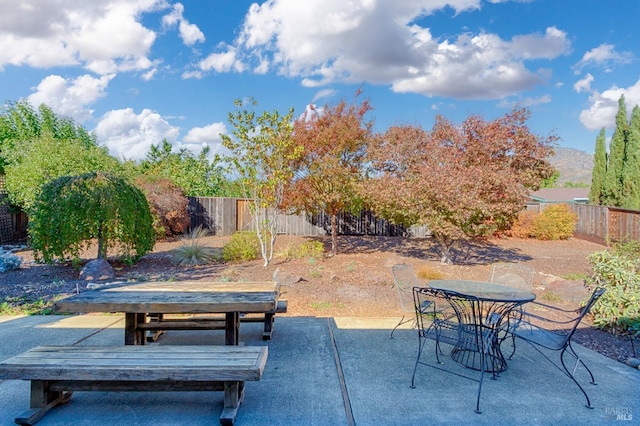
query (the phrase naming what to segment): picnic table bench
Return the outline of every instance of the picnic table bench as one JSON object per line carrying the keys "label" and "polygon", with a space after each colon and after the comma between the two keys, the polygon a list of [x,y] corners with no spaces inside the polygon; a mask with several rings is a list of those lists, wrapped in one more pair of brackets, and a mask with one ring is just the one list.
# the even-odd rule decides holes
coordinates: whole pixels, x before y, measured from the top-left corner
{"label": "picnic table bench", "polygon": [[14,420],[19,425],[33,425],[56,405],[68,402],[74,390],[85,391],[224,391],[224,406],[219,422],[224,425],[234,423],[239,405],[244,396],[244,382],[261,380],[269,348],[252,346],[152,346],[40,346],[0,363],[0,379],[13,380],[31,380],[30,408]]}
{"label": "picnic table bench", "polygon": [[[153,313],[148,315],[150,321],[144,323],[138,324],[138,328],[146,330],[151,332],[147,339],[150,342],[155,342],[165,331],[172,330],[192,330],[225,329],[225,316],[200,315],[188,317]],[[286,299],[279,299],[276,304],[276,308],[270,311],[263,313],[244,314],[239,317],[240,323],[247,323],[264,322],[263,340],[267,341],[271,340],[276,313],[286,313],[288,303]]]}

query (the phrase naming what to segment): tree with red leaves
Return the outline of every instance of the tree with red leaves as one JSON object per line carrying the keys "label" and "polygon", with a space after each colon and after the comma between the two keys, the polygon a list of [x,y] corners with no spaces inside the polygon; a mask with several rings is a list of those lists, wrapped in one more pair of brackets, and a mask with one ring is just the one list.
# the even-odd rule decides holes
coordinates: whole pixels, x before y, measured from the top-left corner
{"label": "tree with red leaves", "polygon": [[442,263],[453,263],[451,250],[455,243],[471,238],[483,237],[508,228],[524,205],[525,196],[553,173],[553,169],[546,159],[553,154],[553,147],[558,138],[554,134],[543,138],[532,134],[526,123],[531,115],[527,109],[517,109],[491,122],[477,116],[470,116],[460,125],[455,125],[439,115],[430,133],[412,125],[392,127],[369,147],[368,155],[373,177],[361,186],[361,192],[370,207],[379,215],[395,223],[427,225],[440,246]]}
{"label": "tree with red leaves", "polygon": [[303,114],[294,124],[293,138],[298,146],[303,146],[303,153],[295,166],[295,178],[290,189],[286,193],[286,205],[300,211],[305,211],[314,213],[323,212],[331,217],[332,255],[337,254],[337,215],[343,212],[359,210],[361,206],[357,190],[358,183],[362,181],[364,176],[363,162],[368,144],[371,138],[372,122],[366,120],[365,116],[372,108],[369,102],[365,100],[358,104],[347,105],[344,100],[335,106],[325,106],[321,112],[314,111],[313,118]]}

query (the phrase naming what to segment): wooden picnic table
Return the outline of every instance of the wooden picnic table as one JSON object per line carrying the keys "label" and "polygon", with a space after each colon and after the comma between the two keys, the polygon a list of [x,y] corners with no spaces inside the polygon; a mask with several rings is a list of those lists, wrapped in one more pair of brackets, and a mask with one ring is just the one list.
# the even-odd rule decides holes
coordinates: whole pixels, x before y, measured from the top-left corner
{"label": "wooden picnic table", "polygon": [[[175,328],[176,321],[162,319],[164,314],[205,314],[224,313],[225,345],[238,345],[239,339],[240,313],[264,313],[276,311],[279,292],[278,282],[217,282],[195,281],[178,281],[174,282],[146,282],[108,286],[70,296],[55,303],[55,309],[60,312],[123,312],[125,316],[125,345],[142,345],[146,343],[145,333],[150,330],[161,330]],[[149,314],[159,314],[160,320],[152,323],[148,321]],[[180,329],[191,329],[183,323]],[[200,323],[197,329],[208,329]],[[211,329],[219,329],[212,324]]]}

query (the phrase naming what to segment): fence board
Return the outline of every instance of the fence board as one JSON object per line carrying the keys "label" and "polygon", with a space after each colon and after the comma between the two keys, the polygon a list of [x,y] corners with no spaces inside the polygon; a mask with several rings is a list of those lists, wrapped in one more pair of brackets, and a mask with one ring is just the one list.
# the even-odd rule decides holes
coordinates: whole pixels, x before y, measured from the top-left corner
{"label": "fence board", "polygon": [[[229,235],[240,230],[250,230],[255,229],[249,213],[247,200],[212,197],[189,197],[189,208],[192,228],[200,225],[211,230],[215,235]],[[383,219],[377,218],[371,211],[364,211],[358,214],[342,213],[337,218],[339,235],[397,236],[408,236],[423,237],[429,235],[427,226],[415,226],[408,229],[400,225],[394,225]],[[277,233],[287,235],[316,236],[328,235],[331,231],[331,217],[323,213],[314,215],[307,213],[299,214],[280,214],[276,217],[278,222]]]}
{"label": "fence board", "polygon": [[618,241],[629,240],[640,240],[640,212],[629,210],[613,208],[609,208],[610,218],[611,238]]}

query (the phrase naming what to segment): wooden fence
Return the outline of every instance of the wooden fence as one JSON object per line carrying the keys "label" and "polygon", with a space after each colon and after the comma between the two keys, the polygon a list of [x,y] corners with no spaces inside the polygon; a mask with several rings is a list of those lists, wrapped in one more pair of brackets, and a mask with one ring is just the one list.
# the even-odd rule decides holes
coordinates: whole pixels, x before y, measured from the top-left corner
{"label": "wooden fence", "polygon": [[571,206],[573,210],[578,216],[578,221],[575,233],[576,237],[592,240],[604,244],[608,241],[613,241],[640,240],[640,211],[623,209],[612,207],[592,205],[575,204]]}
{"label": "wooden fence", "polygon": [[[229,235],[234,232],[253,229],[248,201],[244,199],[207,197],[189,197],[189,210],[191,217],[191,226],[196,227],[200,225],[211,230],[217,235]],[[345,213],[338,215],[338,233],[342,235],[399,236],[412,236],[423,237],[429,235],[427,227],[417,226],[406,228],[400,225],[394,225],[383,219],[375,217],[371,212],[364,211],[357,215]],[[301,213],[303,214],[278,214],[278,233],[286,235],[317,236],[331,234],[330,216],[321,213],[316,215]]]}
{"label": "wooden fence", "polygon": [[[569,204],[578,217],[578,221],[574,235],[578,238],[590,240],[604,245],[609,241],[635,240],[640,241],[640,211],[622,209],[611,207],[581,204]],[[219,235],[230,235],[239,230],[249,230],[253,229],[248,207],[247,200],[232,198],[198,197],[190,197],[188,207],[191,217],[191,227],[201,225]],[[400,236],[426,237],[430,234],[425,226],[408,228],[398,225],[393,225],[385,220],[377,218],[370,212],[364,211],[358,215],[342,214],[338,217],[338,232],[342,235]],[[330,217],[323,214],[316,215],[304,214],[297,215],[283,214],[278,216],[278,233],[288,235],[317,236],[330,234]],[[16,242],[26,237],[26,216],[23,212],[11,210],[7,203],[2,203],[6,196],[2,192],[0,187],[0,244]],[[526,206],[531,210],[541,211],[548,204],[537,203]]]}
{"label": "wooden fence", "polygon": [[[640,211],[624,209],[613,207],[575,203],[568,204],[578,217],[578,219],[574,233],[574,237],[593,241],[602,244],[607,244],[608,241],[618,241],[633,240],[640,241]],[[543,210],[546,206],[557,203],[532,203],[527,205],[527,209],[539,212]]]}

